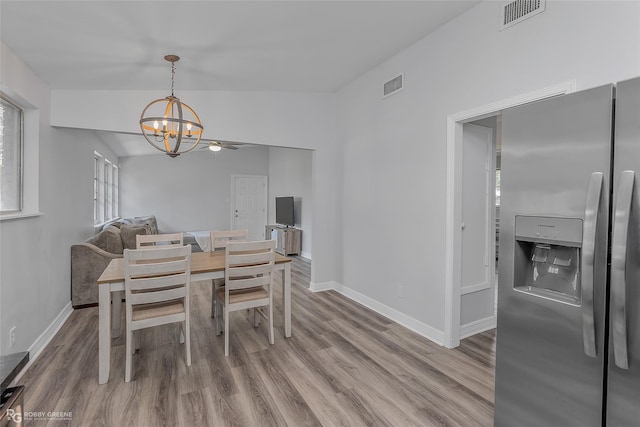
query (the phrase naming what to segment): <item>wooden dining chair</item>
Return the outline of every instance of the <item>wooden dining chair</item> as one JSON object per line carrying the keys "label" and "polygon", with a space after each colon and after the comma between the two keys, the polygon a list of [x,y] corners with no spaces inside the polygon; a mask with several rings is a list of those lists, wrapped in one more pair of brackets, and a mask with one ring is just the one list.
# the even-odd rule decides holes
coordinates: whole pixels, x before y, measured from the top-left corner
{"label": "wooden dining chair", "polygon": [[[218,289],[215,295],[216,303],[224,315],[220,316],[220,310],[216,318],[216,335],[221,334],[224,322],[225,345],[225,356],[229,355],[229,331],[230,325],[229,318],[230,312],[254,308],[254,316],[260,315],[268,321],[269,344],[274,344],[273,317],[273,298],[272,293],[275,256],[275,241],[271,240],[264,241],[228,243],[226,247],[225,266],[225,288]],[[258,324],[254,319],[254,326]]]}
{"label": "wooden dining chair", "polygon": [[183,233],[168,233],[166,234],[148,234],[146,235],[142,234],[136,236],[136,249],[155,248],[173,246],[183,246],[184,236],[183,238]]}
{"label": "wooden dining chair", "polygon": [[131,378],[132,364],[132,354],[135,350],[134,345],[134,332],[146,328],[172,323],[180,323],[181,329],[181,337],[180,342],[185,344],[185,362],[187,366],[191,365],[189,301],[191,250],[191,245],[185,246],[169,246],[150,249],[124,250],[126,314],[126,343],[125,382],[129,382]]}
{"label": "wooden dining chair", "polygon": [[[210,232],[211,251],[224,250],[229,242],[244,242],[248,240],[248,229],[242,229],[238,230],[214,230]],[[212,317],[216,317],[215,293],[223,287],[225,282],[223,278],[219,279],[213,279],[212,284],[211,316]]]}

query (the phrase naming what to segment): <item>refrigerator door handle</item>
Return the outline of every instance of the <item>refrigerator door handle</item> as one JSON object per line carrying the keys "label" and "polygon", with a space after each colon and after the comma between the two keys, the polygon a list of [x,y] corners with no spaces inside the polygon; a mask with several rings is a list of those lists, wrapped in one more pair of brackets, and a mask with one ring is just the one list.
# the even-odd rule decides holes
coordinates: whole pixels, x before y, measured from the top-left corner
{"label": "refrigerator door handle", "polygon": [[628,369],[626,305],[626,267],[628,230],[635,177],[634,171],[629,170],[621,172],[618,189],[614,218],[611,259],[611,310],[613,345],[615,365],[622,369]]}
{"label": "refrigerator door handle", "polygon": [[603,172],[594,172],[591,176],[588,189],[585,210],[585,217],[583,225],[583,235],[581,276],[582,298],[582,318],[584,351],[587,356],[592,357],[596,357],[597,353],[595,332],[594,309],[594,279],[595,257],[595,242],[603,179]]}

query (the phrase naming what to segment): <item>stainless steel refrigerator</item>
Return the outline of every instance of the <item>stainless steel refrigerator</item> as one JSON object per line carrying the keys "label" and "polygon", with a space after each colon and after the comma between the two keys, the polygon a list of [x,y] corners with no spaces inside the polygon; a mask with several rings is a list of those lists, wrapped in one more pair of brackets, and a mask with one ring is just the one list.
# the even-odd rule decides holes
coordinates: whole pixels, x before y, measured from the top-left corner
{"label": "stainless steel refrigerator", "polygon": [[502,115],[501,186],[498,308],[496,357],[495,426],[640,426],[640,77],[507,110]]}

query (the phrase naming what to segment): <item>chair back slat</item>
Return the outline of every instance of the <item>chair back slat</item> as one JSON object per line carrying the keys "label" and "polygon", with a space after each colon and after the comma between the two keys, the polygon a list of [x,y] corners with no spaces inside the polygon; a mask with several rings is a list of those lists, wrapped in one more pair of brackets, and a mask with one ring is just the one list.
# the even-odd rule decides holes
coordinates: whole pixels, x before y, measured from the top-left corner
{"label": "chair back slat", "polygon": [[130,270],[130,274],[132,278],[170,274],[174,274],[185,271],[187,267],[187,261],[184,259],[170,259],[168,260],[159,260],[158,262],[141,264],[132,264],[129,266]]}
{"label": "chair back slat", "polygon": [[132,293],[130,297],[132,305],[155,303],[170,301],[180,299],[185,297],[185,289],[186,289],[183,285],[182,287],[166,289],[167,290],[160,290],[152,292]]}
{"label": "chair back slat", "polygon": [[224,249],[229,242],[244,242],[248,240],[248,229],[242,229],[240,230],[214,230],[210,232],[211,250],[214,251],[218,249]]}
{"label": "chair back slat", "polygon": [[176,246],[183,246],[183,233],[168,233],[164,234],[136,235],[136,249],[156,248],[160,248]]}
{"label": "chair back slat", "polygon": [[266,274],[270,274],[272,268],[270,263],[260,264],[262,265],[241,266],[233,267],[229,269],[229,278],[232,279],[240,277],[253,276]]}
{"label": "chair back slat", "polygon": [[271,277],[268,273],[267,275],[255,277],[235,279],[230,279],[226,284],[229,290],[240,290],[244,289],[255,288],[269,285],[271,282]]}
{"label": "chair back slat", "polygon": [[233,252],[228,255],[229,259],[228,260],[229,265],[239,267],[243,266],[256,265],[266,264],[270,262],[272,255],[268,252],[261,252],[257,253],[254,251],[243,253]]}
{"label": "chair back slat", "polygon": [[[141,261],[154,260],[157,262],[164,260],[170,260],[176,258],[184,257],[184,253],[181,249],[185,246],[168,246],[164,247],[147,248],[143,248],[138,250],[129,250],[129,256],[131,260],[136,261],[143,260]],[[161,251],[153,251],[150,249],[161,249]]]}
{"label": "chair back slat", "polygon": [[188,276],[183,271],[183,273],[167,275],[136,278],[131,278],[131,291],[145,291],[153,289],[172,287],[181,286],[185,284]]}

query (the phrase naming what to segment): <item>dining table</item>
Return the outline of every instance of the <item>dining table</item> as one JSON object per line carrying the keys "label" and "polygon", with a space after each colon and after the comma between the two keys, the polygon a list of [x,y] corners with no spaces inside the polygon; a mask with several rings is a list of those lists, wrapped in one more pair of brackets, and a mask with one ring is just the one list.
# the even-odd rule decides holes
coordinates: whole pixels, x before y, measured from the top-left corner
{"label": "dining table", "polygon": [[[108,382],[110,367],[111,345],[112,338],[120,336],[121,322],[122,300],[124,295],[124,258],[116,258],[111,261],[97,280],[99,291],[99,368],[98,376],[99,384],[104,384]],[[225,251],[214,251],[212,252],[195,252],[191,254],[191,261],[190,270],[192,283],[210,284],[209,280],[224,278],[225,274]],[[284,336],[288,338],[291,334],[291,258],[286,257],[279,254],[275,254],[274,270],[282,272],[282,288],[284,327]]]}

